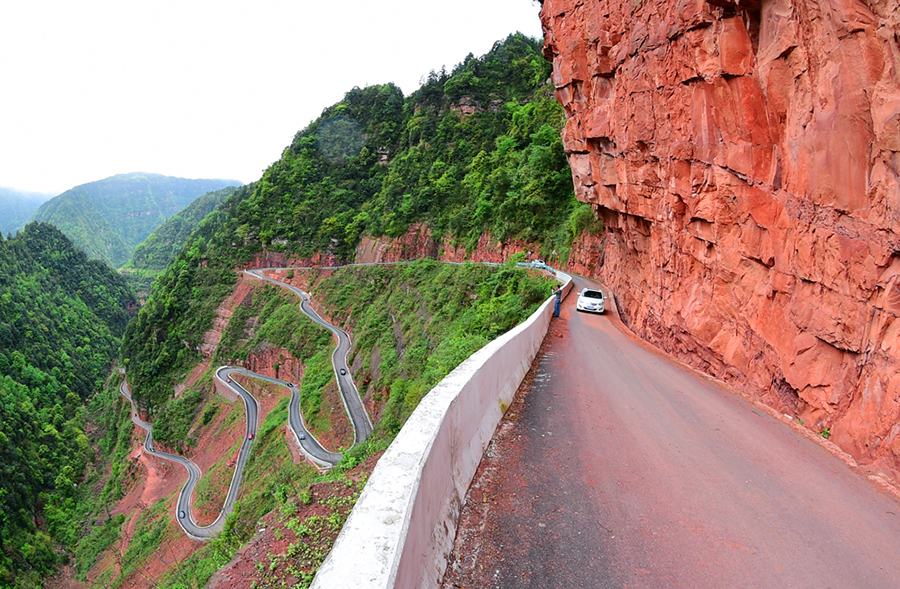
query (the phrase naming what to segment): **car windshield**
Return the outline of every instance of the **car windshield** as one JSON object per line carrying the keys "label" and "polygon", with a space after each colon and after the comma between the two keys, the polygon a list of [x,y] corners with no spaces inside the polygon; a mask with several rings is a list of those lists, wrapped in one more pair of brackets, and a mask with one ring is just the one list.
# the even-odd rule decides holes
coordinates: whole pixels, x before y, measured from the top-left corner
{"label": "car windshield", "polygon": [[602,292],[595,290],[586,290],[582,292],[582,296],[586,298],[600,299],[604,298]]}

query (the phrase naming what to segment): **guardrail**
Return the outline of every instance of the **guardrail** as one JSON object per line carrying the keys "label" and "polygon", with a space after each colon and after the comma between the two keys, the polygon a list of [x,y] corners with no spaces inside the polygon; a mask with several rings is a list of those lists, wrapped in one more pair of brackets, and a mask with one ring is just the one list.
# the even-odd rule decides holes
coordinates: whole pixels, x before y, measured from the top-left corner
{"label": "guardrail", "polygon": [[[313,581],[312,589],[343,587],[374,589],[436,587],[442,578],[455,535],[458,518],[469,485],[486,447],[532,362],[547,332],[553,310],[552,296],[523,323],[481,348],[437,384],[423,399],[379,461],[328,556]],[[562,284],[564,298],[572,288],[571,276],[548,268]]]}

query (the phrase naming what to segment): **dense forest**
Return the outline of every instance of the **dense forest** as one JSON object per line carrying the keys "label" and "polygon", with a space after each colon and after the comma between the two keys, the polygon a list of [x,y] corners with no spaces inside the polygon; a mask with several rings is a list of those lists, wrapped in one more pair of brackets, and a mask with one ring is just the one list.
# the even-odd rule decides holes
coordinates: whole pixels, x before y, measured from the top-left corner
{"label": "dense forest", "polygon": [[35,212],[33,220],[51,223],[61,229],[78,247],[92,258],[106,260],[113,268],[119,268],[130,259],[136,247],[168,218],[184,208],[200,195],[241,183],[233,180],[198,180],[169,177],[156,174],[131,173],[119,175],[75,187],[46,202]]}
{"label": "dense forest", "polygon": [[57,229],[46,223],[31,223],[14,237],[5,240],[0,235],[0,586],[11,581],[13,574],[40,574],[54,569],[58,559],[53,540],[70,540],[73,511],[77,508],[72,497],[95,453],[85,433],[85,400],[104,385],[135,301],[124,280],[101,261],[90,260]]}
{"label": "dense forest", "polygon": [[498,43],[482,58],[468,57],[450,73],[434,71],[420,89],[407,98],[394,84],[354,89],[299,133],[253,188],[237,192],[199,224],[176,259],[159,278],[149,301],[125,334],[123,349],[137,400],[151,412],[167,400],[174,385],[198,357],[199,340],[211,324],[215,308],[229,294],[236,279],[234,269],[264,250],[284,252],[301,258],[323,252],[350,261],[362,235],[400,236],[414,223],[428,223],[434,235],[445,235],[457,244],[472,248],[486,231],[496,240],[519,238],[533,243],[540,252],[567,252],[571,240],[591,219],[590,207],[576,202],[560,137],[564,113],[553,98],[549,64],[542,58],[540,41],[515,34]]}
{"label": "dense forest", "polygon": [[146,296],[154,279],[165,270],[169,263],[180,251],[190,234],[205,217],[217,206],[238,190],[252,190],[252,185],[245,187],[229,187],[202,195],[196,199],[181,211],[169,218],[135,249],[131,259],[121,270],[138,297]]}

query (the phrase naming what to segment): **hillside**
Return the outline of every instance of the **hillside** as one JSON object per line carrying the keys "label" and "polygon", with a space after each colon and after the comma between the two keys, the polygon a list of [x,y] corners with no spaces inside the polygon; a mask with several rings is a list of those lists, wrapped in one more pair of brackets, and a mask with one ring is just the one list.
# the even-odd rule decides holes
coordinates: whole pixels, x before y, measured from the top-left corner
{"label": "hillside", "polygon": [[192,180],[152,174],[133,173],[119,175],[75,187],[46,202],[35,212],[33,220],[57,225],[77,246],[92,258],[106,260],[114,269],[124,265],[130,258],[136,247],[167,219],[184,208],[199,196],[229,186],[241,185],[235,180]]}
{"label": "hillside", "polygon": [[151,411],[168,399],[174,386],[199,359],[202,336],[211,327],[217,305],[231,293],[236,277],[234,269],[262,256],[337,262],[352,260],[362,236],[397,238],[416,226],[427,225],[433,236],[443,236],[464,250],[473,252],[485,235],[496,241],[520,240],[519,250],[566,253],[572,240],[591,220],[590,207],[576,202],[560,137],[564,115],[552,95],[549,66],[540,53],[540,42],[513,34],[482,58],[469,57],[451,73],[433,73],[418,91],[406,98],[395,85],[355,88],[299,134],[256,184],[220,205],[192,234],[182,252],[158,279],[152,296],[127,332],[123,348],[136,398]]}
{"label": "hillside", "polygon": [[86,399],[103,385],[135,301],[123,279],[98,260],[88,260],[59,230],[48,224],[31,223],[11,239],[0,238],[0,423],[0,586],[5,586],[16,572],[31,576],[53,571],[58,561],[54,541],[74,545],[83,533],[71,521],[86,503],[75,500],[95,453],[85,431]]}
{"label": "hillside", "polygon": [[181,211],[170,217],[136,248],[130,261],[122,267],[121,271],[139,298],[146,297],[149,293],[151,282],[166,268],[169,263],[180,251],[190,234],[211,211],[238,190],[252,190],[252,185],[245,187],[230,187],[207,193],[197,198]]}
{"label": "hillside", "polygon": [[0,233],[5,235],[23,226],[29,221],[36,210],[46,201],[53,197],[49,194],[45,194],[19,191],[12,188],[0,187]]}

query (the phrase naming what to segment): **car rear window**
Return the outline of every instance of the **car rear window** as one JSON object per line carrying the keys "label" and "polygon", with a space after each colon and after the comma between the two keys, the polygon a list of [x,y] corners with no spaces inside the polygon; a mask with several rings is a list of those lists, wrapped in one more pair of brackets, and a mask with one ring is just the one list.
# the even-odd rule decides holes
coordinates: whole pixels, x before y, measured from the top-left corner
{"label": "car rear window", "polygon": [[603,299],[603,295],[601,291],[593,290],[585,290],[581,295],[588,298]]}

